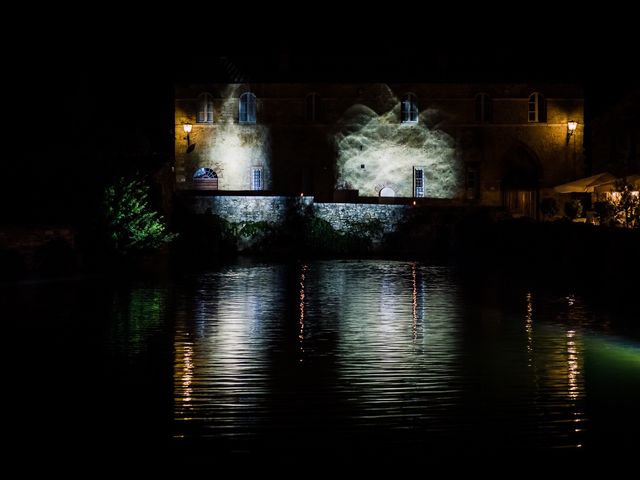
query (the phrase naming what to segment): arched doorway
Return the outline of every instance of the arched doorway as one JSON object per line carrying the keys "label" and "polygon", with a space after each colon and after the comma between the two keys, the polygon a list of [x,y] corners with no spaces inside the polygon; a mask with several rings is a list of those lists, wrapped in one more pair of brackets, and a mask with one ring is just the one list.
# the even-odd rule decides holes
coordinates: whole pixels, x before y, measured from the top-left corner
{"label": "arched doorway", "polygon": [[524,145],[520,145],[506,155],[503,164],[503,172],[501,185],[503,196],[503,205],[515,216],[526,216],[536,218],[537,214],[539,183],[542,173],[541,164],[533,152]]}

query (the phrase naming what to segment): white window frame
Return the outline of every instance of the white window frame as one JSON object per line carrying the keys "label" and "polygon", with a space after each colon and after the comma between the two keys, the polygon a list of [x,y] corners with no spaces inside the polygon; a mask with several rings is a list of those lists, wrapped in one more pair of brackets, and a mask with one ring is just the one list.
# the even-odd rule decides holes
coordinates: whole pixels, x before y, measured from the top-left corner
{"label": "white window frame", "polygon": [[542,104],[545,100],[545,96],[538,92],[534,92],[529,96],[528,109],[528,123],[538,123],[542,121],[541,116],[541,111],[545,106]]}
{"label": "white window frame", "polygon": [[197,123],[214,123],[214,115],[213,98],[211,94],[207,93],[203,93],[198,96],[198,110],[196,120]]}
{"label": "white window frame", "polygon": [[[423,166],[413,166],[413,196],[419,198],[425,197],[426,189],[425,172],[426,168]],[[417,173],[420,172],[420,174]]]}
{"label": "white window frame", "polygon": [[[264,190],[264,184],[263,167],[251,167],[251,190],[258,191]],[[257,173],[258,177],[255,177]]]}

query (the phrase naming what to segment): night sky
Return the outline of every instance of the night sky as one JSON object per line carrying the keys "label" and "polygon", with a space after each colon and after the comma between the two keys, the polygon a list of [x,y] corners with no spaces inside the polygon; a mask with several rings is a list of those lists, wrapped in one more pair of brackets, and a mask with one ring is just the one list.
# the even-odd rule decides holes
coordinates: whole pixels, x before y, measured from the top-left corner
{"label": "night sky", "polygon": [[76,222],[90,215],[105,183],[122,174],[156,172],[169,158],[172,147],[173,84],[177,82],[284,81],[384,82],[389,81],[462,82],[574,82],[586,86],[587,115],[595,116],[636,85],[633,46],[623,35],[602,39],[581,31],[573,35],[575,43],[565,42],[562,32],[546,40],[517,41],[512,31],[488,41],[473,36],[442,37],[435,41],[419,38],[413,42],[368,39],[297,41],[267,38],[252,44],[252,48],[226,48],[223,42],[194,42],[174,36],[137,35],[85,43],[79,50],[77,37],[57,39],[12,51],[7,72],[11,154],[2,161],[2,189],[0,223]]}

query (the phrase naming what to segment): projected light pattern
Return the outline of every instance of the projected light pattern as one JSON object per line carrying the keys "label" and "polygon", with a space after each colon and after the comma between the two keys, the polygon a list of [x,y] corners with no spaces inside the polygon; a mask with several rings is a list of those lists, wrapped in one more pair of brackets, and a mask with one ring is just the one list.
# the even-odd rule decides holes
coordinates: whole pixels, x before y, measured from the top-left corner
{"label": "projected light pattern", "polygon": [[338,155],[336,189],[358,189],[361,196],[378,196],[383,188],[394,190],[395,196],[410,197],[414,196],[413,167],[424,167],[425,187],[424,196],[435,198],[453,198],[461,194],[461,160],[457,158],[453,140],[450,135],[436,128],[430,129],[426,126],[426,118],[436,113],[432,110],[427,110],[420,113],[419,123],[403,124],[399,122],[400,102],[395,98],[395,107],[380,115],[367,106],[359,104],[352,106],[345,114],[341,123],[341,128],[335,139]]}
{"label": "projected light pattern", "polygon": [[271,189],[271,180],[270,161],[271,155],[269,129],[263,125],[240,125],[235,122],[237,111],[238,86],[229,86],[223,97],[224,99],[221,110],[223,114],[220,122],[216,126],[215,135],[210,136],[210,141],[205,141],[204,150],[205,166],[212,168],[219,175],[221,189],[228,190],[251,190],[251,175],[252,167],[262,167],[263,183],[263,189]]}

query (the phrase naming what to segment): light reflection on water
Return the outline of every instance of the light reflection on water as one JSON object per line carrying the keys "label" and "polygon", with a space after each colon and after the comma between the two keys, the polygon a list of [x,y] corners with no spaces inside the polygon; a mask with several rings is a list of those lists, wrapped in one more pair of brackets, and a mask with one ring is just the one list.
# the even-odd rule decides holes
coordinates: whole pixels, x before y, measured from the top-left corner
{"label": "light reflection on water", "polygon": [[554,294],[529,286],[501,285],[499,281],[470,281],[451,269],[410,262],[372,260],[237,264],[155,285],[146,282],[117,285],[85,282],[72,288],[63,283],[39,284],[29,288],[0,288],[0,300],[14,334],[17,363],[11,384],[20,399],[11,409],[21,426],[9,435],[28,446],[48,432],[60,448],[96,453],[92,445],[101,440],[135,450],[140,445],[168,446],[175,453],[222,456],[257,452],[303,456],[318,453],[366,456],[392,454],[425,456],[425,452],[483,452],[507,449],[563,449],[570,452],[635,449],[640,422],[640,343],[636,325],[590,303],[592,299],[571,291]]}
{"label": "light reflection on water", "polygon": [[212,440],[226,451],[251,451],[256,448],[298,448],[305,443],[335,450],[385,445],[397,448],[437,445],[440,449],[461,448],[470,452],[476,449],[542,447],[581,448],[590,427],[585,407],[587,391],[584,373],[584,324],[592,320],[576,295],[559,308],[545,304],[544,318],[538,310],[534,293],[524,291],[516,306],[486,304],[446,268],[430,267],[414,262],[362,261],[326,261],[295,265],[269,264],[234,266],[196,278],[197,295],[185,294],[178,309],[192,312],[178,317],[175,334],[175,438],[196,442]]}

